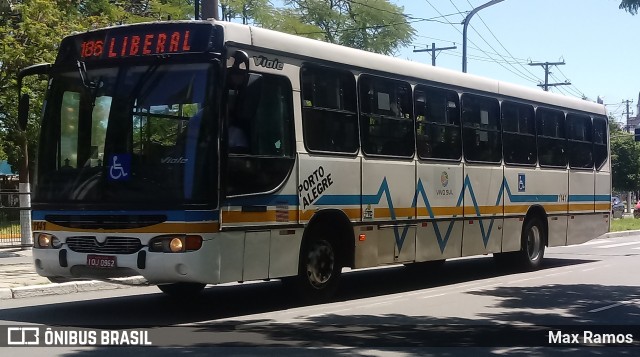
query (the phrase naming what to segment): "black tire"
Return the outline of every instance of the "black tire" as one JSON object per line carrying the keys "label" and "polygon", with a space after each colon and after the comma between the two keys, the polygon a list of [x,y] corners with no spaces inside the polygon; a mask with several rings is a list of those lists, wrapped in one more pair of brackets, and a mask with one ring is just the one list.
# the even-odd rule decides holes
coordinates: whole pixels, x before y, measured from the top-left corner
{"label": "black tire", "polygon": [[182,299],[192,298],[198,296],[202,291],[206,285],[201,283],[178,283],[166,284],[158,285],[158,288],[164,293],[173,298]]}
{"label": "black tire", "polygon": [[285,283],[293,286],[297,293],[305,302],[314,303],[326,301],[333,297],[338,287],[339,280],[341,275],[341,266],[340,255],[334,242],[328,238],[328,233],[324,233],[314,232],[303,244],[300,251],[298,276],[292,279],[285,280]]}
{"label": "black tire", "polygon": [[522,230],[521,243],[521,249],[516,255],[519,266],[526,270],[534,270],[539,268],[543,259],[547,240],[545,228],[542,220],[537,217],[531,217],[526,220]]}

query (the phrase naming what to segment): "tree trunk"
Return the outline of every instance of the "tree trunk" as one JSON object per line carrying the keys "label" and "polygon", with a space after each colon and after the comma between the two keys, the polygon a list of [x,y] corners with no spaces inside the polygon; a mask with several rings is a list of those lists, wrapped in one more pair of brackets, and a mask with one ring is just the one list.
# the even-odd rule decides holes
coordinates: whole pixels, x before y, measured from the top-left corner
{"label": "tree trunk", "polygon": [[30,179],[29,181],[28,147],[28,145],[25,131],[22,140],[22,154],[23,154],[20,166],[19,177],[19,190],[20,212],[21,242],[22,249],[29,249],[33,246],[31,222]]}

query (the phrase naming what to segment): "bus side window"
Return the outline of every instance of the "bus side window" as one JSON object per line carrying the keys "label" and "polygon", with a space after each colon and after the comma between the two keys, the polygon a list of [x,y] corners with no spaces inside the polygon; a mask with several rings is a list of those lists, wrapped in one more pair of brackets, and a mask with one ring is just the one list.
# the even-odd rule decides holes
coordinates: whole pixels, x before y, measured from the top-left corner
{"label": "bus side window", "polygon": [[302,109],[304,141],[306,148],[311,151],[355,154],[358,149],[358,140],[356,106],[356,93],[355,78],[351,72],[326,67],[312,66],[304,66],[301,72],[302,92]]}
{"label": "bus side window", "polygon": [[568,135],[569,163],[571,168],[593,168],[593,141],[592,134],[593,132],[591,118],[585,115],[568,114],[566,118],[568,129]]}
{"label": "bus side window", "polygon": [[538,107],[536,111],[536,123],[538,142],[538,157],[541,166],[564,167],[567,165],[567,146],[565,130],[565,114],[561,111]]}
{"label": "bus side window", "polygon": [[470,94],[463,94],[462,99],[462,109],[464,153],[465,159],[471,161],[499,163],[502,158],[502,149],[499,114],[500,110],[499,103],[496,99]]}
{"label": "bus side window", "polygon": [[360,104],[362,149],[366,155],[374,155],[404,157],[412,157],[414,153],[414,125],[412,109],[412,95],[411,86],[405,82],[366,75],[360,76],[359,92]]}
{"label": "bus side window", "polygon": [[594,143],[593,152],[594,154],[595,168],[600,169],[606,160],[608,155],[607,154],[607,119],[603,117],[593,117]]}
{"label": "bus side window", "polygon": [[504,159],[506,164],[536,165],[537,160],[536,144],[535,119],[533,106],[509,101],[504,101],[501,108],[502,118]]}
{"label": "bus side window", "polygon": [[460,128],[459,101],[457,92],[428,86],[418,85],[415,91],[416,123],[416,132],[417,148],[419,157],[423,159],[433,158],[436,159],[459,160],[461,156]]}

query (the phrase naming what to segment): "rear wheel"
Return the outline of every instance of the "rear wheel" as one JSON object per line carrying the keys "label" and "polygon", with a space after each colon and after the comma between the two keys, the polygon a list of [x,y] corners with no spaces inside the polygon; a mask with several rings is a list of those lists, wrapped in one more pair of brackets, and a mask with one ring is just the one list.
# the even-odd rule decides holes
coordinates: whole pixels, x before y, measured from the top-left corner
{"label": "rear wheel", "polygon": [[518,261],[523,269],[530,270],[538,269],[543,259],[546,241],[546,233],[542,221],[537,217],[532,217],[526,221],[523,227],[521,249],[517,255]]}
{"label": "rear wheel", "polygon": [[178,283],[166,284],[158,285],[158,288],[164,293],[174,298],[184,299],[198,296],[202,291],[206,284],[198,283],[186,283]]}

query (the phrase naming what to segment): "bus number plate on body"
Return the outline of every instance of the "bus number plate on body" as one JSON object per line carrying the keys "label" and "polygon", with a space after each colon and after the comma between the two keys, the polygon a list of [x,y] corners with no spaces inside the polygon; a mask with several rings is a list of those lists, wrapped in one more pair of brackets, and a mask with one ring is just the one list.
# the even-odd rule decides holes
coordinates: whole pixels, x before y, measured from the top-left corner
{"label": "bus number plate on body", "polygon": [[117,267],[116,258],[115,256],[97,255],[87,255],[87,266],[91,267],[100,268],[113,268]]}

